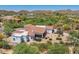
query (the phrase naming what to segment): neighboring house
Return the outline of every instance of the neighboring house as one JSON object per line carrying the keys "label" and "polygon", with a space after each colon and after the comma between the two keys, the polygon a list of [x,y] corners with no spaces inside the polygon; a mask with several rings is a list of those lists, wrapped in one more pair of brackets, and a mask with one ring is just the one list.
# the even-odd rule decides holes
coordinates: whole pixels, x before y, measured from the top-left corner
{"label": "neighboring house", "polygon": [[32,12],[28,12],[30,13],[27,13],[27,18],[34,18],[35,16]]}
{"label": "neighboring house", "polygon": [[16,43],[27,42],[28,38],[28,32],[27,31],[23,29],[18,29],[20,30],[15,30],[17,31],[13,32],[11,37],[12,37],[14,43]]}
{"label": "neighboring house", "polygon": [[22,20],[20,19],[16,16],[4,16],[0,18],[3,19],[4,22],[5,20],[8,21],[13,21],[20,22]]}

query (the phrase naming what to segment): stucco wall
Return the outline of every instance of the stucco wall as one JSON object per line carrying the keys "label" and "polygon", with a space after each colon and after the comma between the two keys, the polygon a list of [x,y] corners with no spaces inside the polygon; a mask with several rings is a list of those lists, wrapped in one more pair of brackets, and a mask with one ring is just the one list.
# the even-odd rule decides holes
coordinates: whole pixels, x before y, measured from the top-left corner
{"label": "stucco wall", "polygon": [[13,42],[20,43],[21,43],[21,38],[23,38],[24,42],[27,42],[27,38],[28,40],[27,36],[12,36]]}
{"label": "stucco wall", "polygon": [[47,30],[47,33],[52,33],[52,30]]}

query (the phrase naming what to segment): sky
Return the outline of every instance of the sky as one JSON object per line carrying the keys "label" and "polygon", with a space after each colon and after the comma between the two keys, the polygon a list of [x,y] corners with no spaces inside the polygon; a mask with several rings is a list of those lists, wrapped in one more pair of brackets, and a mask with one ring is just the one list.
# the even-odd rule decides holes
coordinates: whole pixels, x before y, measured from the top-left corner
{"label": "sky", "polygon": [[79,10],[79,5],[0,5],[0,10],[13,10],[17,11],[22,10],[65,10],[69,9],[74,10]]}

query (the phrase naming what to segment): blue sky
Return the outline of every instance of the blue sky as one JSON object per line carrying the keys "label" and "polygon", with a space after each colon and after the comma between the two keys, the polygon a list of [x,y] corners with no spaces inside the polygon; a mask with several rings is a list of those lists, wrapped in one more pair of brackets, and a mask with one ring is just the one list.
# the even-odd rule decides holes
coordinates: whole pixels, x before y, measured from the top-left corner
{"label": "blue sky", "polygon": [[63,10],[66,9],[64,10],[68,9],[75,10],[79,10],[79,5],[0,5],[0,10]]}

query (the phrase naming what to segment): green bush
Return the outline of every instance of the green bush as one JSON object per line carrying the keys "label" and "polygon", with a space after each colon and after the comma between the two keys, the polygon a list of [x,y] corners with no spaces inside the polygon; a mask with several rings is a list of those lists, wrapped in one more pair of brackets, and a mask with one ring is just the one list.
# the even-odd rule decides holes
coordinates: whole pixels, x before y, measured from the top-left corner
{"label": "green bush", "polygon": [[6,49],[10,49],[11,48],[6,41],[0,41],[0,48]]}
{"label": "green bush", "polygon": [[34,46],[30,46],[24,43],[20,43],[22,44],[17,44],[19,45],[15,46],[14,50],[14,54],[35,54],[39,53],[39,51],[38,47]]}
{"label": "green bush", "polygon": [[64,24],[63,27],[64,30],[70,30],[70,26],[68,24]]}
{"label": "green bush", "polygon": [[4,47],[3,46],[3,42],[1,40],[0,42],[0,48]]}
{"label": "green bush", "polygon": [[36,43],[30,44],[33,46],[37,46],[38,47],[40,52],[45,52],[43,51],[48,50],[48,47],[52,44],[50,43],[38,43],[40,44]]}
{"label": "green bush", "polygon": [[68,47],[64,45],[60,44],[53,44],[55,45],[51,45],[48,49],[48,54],[64,54],[69,53]]}

